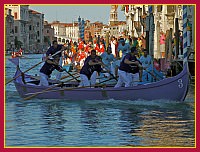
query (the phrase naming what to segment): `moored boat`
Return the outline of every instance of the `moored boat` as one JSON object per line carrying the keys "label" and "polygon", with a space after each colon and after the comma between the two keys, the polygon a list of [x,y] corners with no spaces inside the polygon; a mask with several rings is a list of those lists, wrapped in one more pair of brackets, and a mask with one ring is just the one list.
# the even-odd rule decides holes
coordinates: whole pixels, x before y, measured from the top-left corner
{"label": "moored boat", "polygon": [[[14,77],[17,77],[14,81],[15,86],[18,92],[21,97],[26,99],[30,99],[29,97],[33,95],[33,97],[41,99],[54,99],[77,100],[105,100],[109,99],[122,100],[139,100],[137,99],[152,100],[161,99],[177,101],[184,101],[187,94],[189,82],[188,66],[184,66],[184,68],[181,73],[173,77],[166,78],[159,81],[125,88],[126,87],[115,88],[111,85],[99,84],[90,88],[91,87],[78,87],[78,82],[71,81],[66,83],[62,83],[61,85],[55,84],[52,81],[52,85],[47,87],[41,86],[38,85],[39,81],[34,79],[31,75],[22,74],[18,67]],[[18,77],[18,75],[23,75]]]}

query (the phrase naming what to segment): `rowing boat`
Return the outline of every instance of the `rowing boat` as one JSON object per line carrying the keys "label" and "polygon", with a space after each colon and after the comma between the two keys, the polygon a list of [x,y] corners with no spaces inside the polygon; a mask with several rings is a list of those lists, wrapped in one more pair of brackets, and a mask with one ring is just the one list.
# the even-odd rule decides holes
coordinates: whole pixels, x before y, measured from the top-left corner
{"label": "rowing boat", "polygon": [[[72,81],[59,85],[53,82],[50,84],[52,85],[47,87],[43,86],[39,86],[39,80],[35,80],[31,75],[21,74],[20,68],[18,67],[14,76],[14,78],[17,77],[13,81],[15,85],[17,91],[22,98],[26,98],[30,96],[35,94],[34,98],[45,99],[61,99],[74,101],[75,100],[105,100],[109,99],[122,100],[136,100],[140,99],[147,100],[155,100],[160,99],[176,101],[184,101],[188,91],[189,79],[188,66],[184,66],[182,72],[175,76],[163,79],[156,82],[147,83],[131,87],[124,87],[116,88],[112,85],[96,85],[92,87],[78,87],[78,82]],[[22,75],[18,77],[18,75]]]}

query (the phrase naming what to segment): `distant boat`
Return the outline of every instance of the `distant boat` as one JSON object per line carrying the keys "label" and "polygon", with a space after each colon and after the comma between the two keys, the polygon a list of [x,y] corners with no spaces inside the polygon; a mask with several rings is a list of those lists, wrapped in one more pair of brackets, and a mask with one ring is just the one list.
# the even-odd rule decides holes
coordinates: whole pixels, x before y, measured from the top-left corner
{"label": "distant boat", "polygon": [[12,58],[21,57],[22,57],[23,53],[22,49],[18,50],[20,51],[13,51],[11,55],[12,55]]}
{"label": "distant boat", "polygon": [[[156,82],[148,83],[142,85],[138,85],[133,87],[129,87],[125,88],[126,87],[115,88],[111,85],[98,85],[91,88],[87,87],[78,87],[78,82],[71,81],[67,83],[64,83],[58,87],[58,83],[55,83],[47,87],[39,86],[39,80],[37,80],[30,75],[25,74],[15,79],[14,82],[16,88],[20,96],[23,98],[31,99],[29,98],[32,94],[34,98],[45,99],[61,99],[74,101],[77,100],[105,100],[109,99],[122,100],[131,100],[129,101],[141,99],[146,100],[155,100],[160,99],[176,101],[184,101],[188,91],[189,81],[188,66],[184,66],[184,68],[181,73],[173,77],[166,78]],[[18,67],[14,77],[21,75],[21,71]]]}

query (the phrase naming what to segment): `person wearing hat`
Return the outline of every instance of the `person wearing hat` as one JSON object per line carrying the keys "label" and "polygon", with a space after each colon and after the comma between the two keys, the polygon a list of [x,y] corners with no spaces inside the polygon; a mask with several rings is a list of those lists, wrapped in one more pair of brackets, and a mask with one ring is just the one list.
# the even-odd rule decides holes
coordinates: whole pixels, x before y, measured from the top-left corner
{"label": "person wearing hat", "polygon": [[62,45],[58,45],[57,41],[55,39],[53,42],[53,46],[50,47],[46,53],[45,62],[41,69],[40,70],[40,83],[39,85],[43,86],[47,86],[49,85],[48,80],[49,79],[51,74],[52,74],[52,71],[56,69],[57,71],[62,72],[63,72],[63,70],[61,66],[59,64],[60,58],[62,54],[62,52],[59,53],[53,57],[50,56],[61,50],[63,50],[66,48]]}
{"label": "person wearing hat", "polygon": [[132,47],[131,50],[131,52],[126,55],[125,55],[120,64],[118,71],[119,78],[117,84],[116,83],[115,88],[120,87],[122,87],[124,83],[125,85],[125,87],[131,87],[133,85],[133,81],[134,81],[139,78],[140,81],[142,81],[142,66],[140,62],[136,57],[136,56],[138,53],[137,49],[134,47]]}

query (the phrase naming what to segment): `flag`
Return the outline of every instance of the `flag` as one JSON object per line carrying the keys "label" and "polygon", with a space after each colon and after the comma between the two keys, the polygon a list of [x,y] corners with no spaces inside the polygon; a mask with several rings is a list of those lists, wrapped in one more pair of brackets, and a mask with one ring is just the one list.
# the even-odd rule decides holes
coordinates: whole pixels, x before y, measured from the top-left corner
{"label": "flag", "polygon": [[9,58],[8,60],[17,66],[19,66],[19,58],[17,57],[15,58]]}

